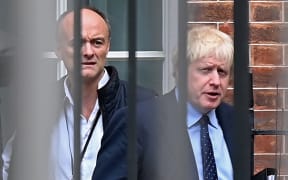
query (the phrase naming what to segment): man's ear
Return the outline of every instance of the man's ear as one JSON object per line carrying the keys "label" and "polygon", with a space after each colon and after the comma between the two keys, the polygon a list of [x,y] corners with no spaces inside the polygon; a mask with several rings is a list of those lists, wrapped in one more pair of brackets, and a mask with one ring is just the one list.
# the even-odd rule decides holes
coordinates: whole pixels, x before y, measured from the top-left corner
{"label": "man's ear", "polygon": [[110,39],[108,43],[110,44],[108,44],[107,53],[107,55],[110,50],[111,41]]}

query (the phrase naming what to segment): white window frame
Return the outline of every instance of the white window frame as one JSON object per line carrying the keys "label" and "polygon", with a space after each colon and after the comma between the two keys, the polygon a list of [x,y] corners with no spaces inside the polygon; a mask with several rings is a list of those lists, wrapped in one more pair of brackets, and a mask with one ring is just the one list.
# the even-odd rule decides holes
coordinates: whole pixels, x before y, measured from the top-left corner
{"label": "white window frame", "polygon": [[173,57],[175,50],[177,46],[178,38],[178,0],[164,0],[162,1],[163,9],[163,49],[165,57],[165,59],[163,65],[163,80],[162,84],[163,89],[163,93],[167,93],[168,92],[175,87],[175,80],[172,74],[173,74]]}

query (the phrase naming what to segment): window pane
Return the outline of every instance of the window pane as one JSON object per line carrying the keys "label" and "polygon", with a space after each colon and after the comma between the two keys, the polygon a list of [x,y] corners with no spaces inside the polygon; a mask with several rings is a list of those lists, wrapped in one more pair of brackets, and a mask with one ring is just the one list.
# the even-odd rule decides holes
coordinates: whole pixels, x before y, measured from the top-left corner
{"label": "window pane", "polygon": [[[162,0],[139,0],[137,3],[137,51],[162,51]],[[128,13],[128,0],[113,0],[107,1],[90,0],[90,4],[105,12],[107,14],[111,24],[112,30],[112,34],[111,51],[117,51],[128,50]]]}
{"label": "window pane", "polygon": [[[155,90],[158,94],[162,94],[162,72],[163,60],[161,59],[155,59],[151,60],[138,60],[136,65],[137,67],[137,84],[141,85],[141,86],[149,88]],[[118,70],[119,75],[120,79],[124,80],[128,80],[128,66],[127,61],[122,61],[124,60],[119,61],[115,60],[108,61],[108,64],[115,66]]]}

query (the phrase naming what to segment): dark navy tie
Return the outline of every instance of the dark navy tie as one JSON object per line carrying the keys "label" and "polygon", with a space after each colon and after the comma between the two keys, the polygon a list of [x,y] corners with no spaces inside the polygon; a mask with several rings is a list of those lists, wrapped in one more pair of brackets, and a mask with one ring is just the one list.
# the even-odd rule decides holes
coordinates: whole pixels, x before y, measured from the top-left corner
{"label": "dark navy tie", "polygon": [[200,124],[201,130],[200,128],[201,146],[202,161],[203,167],[203,179],[206,180],[216,180],[218,179],[217,174],[216,165],[213,150],[208,130],[209,118],[207,115],[203,115],[200,120]]}

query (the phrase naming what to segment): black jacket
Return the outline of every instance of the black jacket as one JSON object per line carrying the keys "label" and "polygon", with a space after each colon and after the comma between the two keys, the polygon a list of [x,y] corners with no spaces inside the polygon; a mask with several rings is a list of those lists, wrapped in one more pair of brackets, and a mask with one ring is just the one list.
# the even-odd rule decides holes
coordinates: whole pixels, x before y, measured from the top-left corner
{"label": "black jacket", "polygon": [[[120,80],[119,79],[117,71],[113,66],[108,66],[106,67],[105,67],[110,77],[109,81],[108,82],[105,86],[98,90],[98,94],[99,104],[103,117],[103,120],[104,132],[112,116],[116,111],[117,110],[123,107],[127,106],[128,94],[128,82]],[[151,98],[157,95],[154,91],[141,87],[137,87],[136,92],[136,101],[143,101]]]}
{"label": "black jacket", "polygon": [[[164,96],[138,104],[136,116],[137,116],[138,152],[138,180],[172,180],[179,179],[184,180],[199,179],[196,164],[194,157],[193,152],[187,131],[186,121],[179,116],[180,110],[176,100],[175,91],[172,91]],[[115,113],[112,119],[113,126],[109,126],[111,132],[104,147],[105,151],[99,152],[96,168],[93,175],[93,180],[103,179],[108,180],[122,180],[127,179],[127,152],[128,138],[126,133],[127,123],[127,108],[123,108]],[[239,158],[235,150],[243,148],[237,141],[237,134],[233,133],[237,127],[234,126],[234,109],[229,105],[222,102],[216,110],[216,115],[221,126],[231,159],[234,173],[239,174],[245,168],[241,167],[238,169],[236,165]]]}
{"label": "black jacket", "polygon": [[[98,157],[96,165],[99,170],[95,175],[95,169],[94,172],[93,179],[101,179],[106,180],[111,179],[120,179],[117,173],[113,174],[112,172],[115,168],[116,172],[118,170],[117,165],[120,169],[123,167],[120,165],[123,161],[113,158],[114,157],[118,156],[118,155],[115,150],[118,148],[117,143],[113,137],[118,135],[118,133],[122,133],[126,129],[122,129],[119,132],[119,122],[117,117],[111,120],[113,115],[120,109],[127,107],[128,97],[128,82],[119,80],[118,74],[115,68],[111,66],[107,66],[109,67],[105,67],[110,77],[108,82],[105,86],[98,90],[98,94],[99,104],[102,114],[103,118],[103,123],[104,133],[101,142],[101,147],[98,153]],[[138,102],[147,100],[152,98],[156,96],[156,93],[154,91],[141,87],[136,87],[136,101]],[[102,158],[107,155],[109,159],[113,159],[114,163],[113,164],[114,167],[106,167],[106,158]],[[105,172],[105,175],[111,175],[112,178],[103,177],[103,172]],[[112,149],[108,146],[108,144],[114,144]],[[117,163],[120,163],[119,167]],[[99,155],[101,156],[99,159]]]}
{"label": "black jacket", "polygon": [[[108,66],[104,68],[106,69],[108,73],[110,78],[106,85],[100,89],[98,89],[98,97],[100,109],[102,114],[103,122],[103,127],[104,133],[101,142],[101,147],[98,153],[106,152],[106,144],[111,142],[110,140],[111,134],[115,134],[113,131],[114,127],[117,126],[117,119],[112,122],[111,118],[115,112],[119,109],[127,106],[128,92],[128,83],[119,79],[117,71],[114,67]],[[52,83],[48,92],[46,93],[53,94],[53,104],[49,108],[49,113],[51,110],[51,114],[49,114],[49,118],[56,123],[58,121],[60,112],[63,109],[65,93],[63,84],[64,84],[65,77],[57,81]],[[153,91],[141,87],[137,87],[136,96],[137,96],[136,101],[143,101],[147,99],[153,98],[157,94]],[[21,167],[24,165],[15,162],[18,162],[14,160],[14,154],[20,153],[16,150],[20,148],[13,148],[11,164],[10,167],[13,166]],[[28,141],[22,138],[21,134],[17,133],[15,137],[17,141],[22,142]],[[103,160],[102,162],[100,157],[99,164],[97,159],[97,167],[102,168]],[[11,173],[9,168],[9,178],[14,179],[15,173]],[[46,127],[47,130],[53,127]]]}
{"label": "black jacket", "polygon": [[[118,73],[115,67],[111,66],[106,66],[105,69],[106,69],[108,73],[110,78],[106,85],[100,89],[96,90],[98,91],[98,97],[99,105],[103,119],[103,123],[104,133],[107,126],[113,114],[119,109],[123,107],[127,106],[128,96],[128,82],[126,81],[120,80],[118,76]],[[137,87],[136,91],[137,93],[136,97],[136,101],[144,101],[156,96],[156,94],[154,91],[141,87]],[[59,99],[63,100],[65,95],[63,86],[65,77],[58,82],[59,84],[58,88],[60,85],[61,89],[61,94],[62,98]]]}

